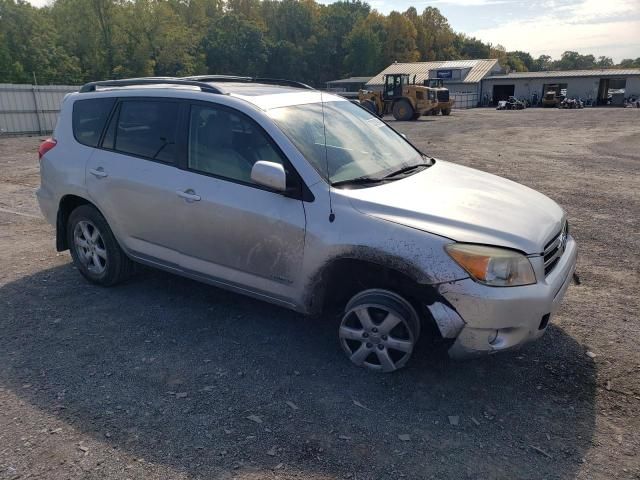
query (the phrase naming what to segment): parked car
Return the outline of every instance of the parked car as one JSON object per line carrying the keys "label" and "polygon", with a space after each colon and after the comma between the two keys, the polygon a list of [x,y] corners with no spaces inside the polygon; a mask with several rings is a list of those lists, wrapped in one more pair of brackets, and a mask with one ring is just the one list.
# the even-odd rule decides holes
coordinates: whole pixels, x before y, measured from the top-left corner
{"label": "parked car", "polygon": [[264,300],[306,314],[322,314],[330,329],[334,311],[338,313],[337,338],[352,363],[375,371],[392,372],[407,364],[421,335],[450,342],[449,355],[458,358],[512,349],[543,335],[573,276],[577,253],[564,210],[546,196],[515,182],[428,156],[375,116],[345,99],[294,82],[217,76],[182,79],[141,79],[94,82],[65,97],[54,135],[39,148],[41,180],[37,195],[42,212],[56,228],[56,250],[70,249],[74,265],[88,281],[104,286],[116,285],[131,276],[137,262]]}

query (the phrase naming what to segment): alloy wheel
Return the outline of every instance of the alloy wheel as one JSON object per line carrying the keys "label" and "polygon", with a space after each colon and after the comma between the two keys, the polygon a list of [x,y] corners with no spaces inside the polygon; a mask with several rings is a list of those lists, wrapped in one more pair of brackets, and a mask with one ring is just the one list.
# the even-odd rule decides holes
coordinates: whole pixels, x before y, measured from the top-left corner
{"label": "alloy wheel", "polygon": [[77,223],[74,229],[73,238],[79,260],[87,269],[90,272],[97,275],[104,273],[107,267],[108,256],[106,247],[101,233],[94,223],[86,220],[82,220]]}
{"label": "alloy wheel", "polygon": [[[410,357],[418,337],[413,317],[406,313],[401,313],[402,309],[389,306],[386,302],[355,305],[346,311],[339,329],[339,337],[341,345],[352,362],[358,366],[364,367],[375,371],[392,372],[404,366]],[[409,312],[413,311],[409,306]]]}

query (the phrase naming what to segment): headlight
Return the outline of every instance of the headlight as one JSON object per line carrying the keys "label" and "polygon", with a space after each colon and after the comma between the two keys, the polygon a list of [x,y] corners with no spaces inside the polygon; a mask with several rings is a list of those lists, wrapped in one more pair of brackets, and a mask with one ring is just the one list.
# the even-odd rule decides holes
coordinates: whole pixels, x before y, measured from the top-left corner
{"label": "headlight", "polygon": [[535,273],[528,258],[522,254],[508,249],[471,244],[450,244],[445,247],[448,254],[476,281],[492,286],[522,286],[536,283]]}

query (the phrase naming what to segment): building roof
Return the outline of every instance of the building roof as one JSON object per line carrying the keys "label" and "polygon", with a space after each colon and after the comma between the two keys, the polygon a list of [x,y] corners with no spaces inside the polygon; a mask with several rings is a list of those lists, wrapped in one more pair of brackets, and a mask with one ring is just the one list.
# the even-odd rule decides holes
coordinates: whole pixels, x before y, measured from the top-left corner
{"label": "building roof", "polygon": [[372,78],[369,76],[365,77],[352,77],[344,79],[334,80],[326,82],[326,83],[331,84],[339,84],[360,83],[366,83]]}
{"label": "building roof", "polygon": [[422,84],[424,80],[429,79],[429,70],[446,69],[470,68],[470,71],[460,83],[476,83],[483,79],[487,74],[496,69],[498,63],[498,59],[479,59],[477,60],[435,61],[429,62],[394,63],[374,77],[368,83],[368,85],[382,85],[384,82],[383,76],[386,74],[399,73],[407,73],[411,76],[416,75],[416,83]]}
{"label": "building roof", "polygon": [[522,72],[515,72],[507,74],[487,76],[486,80],[513,79],[553,78],[576,77],[596,77],[619,76],[632,76],[636,75],[640,76],[640,69],[599,69],[595,70],[581,70],[559,71]]}

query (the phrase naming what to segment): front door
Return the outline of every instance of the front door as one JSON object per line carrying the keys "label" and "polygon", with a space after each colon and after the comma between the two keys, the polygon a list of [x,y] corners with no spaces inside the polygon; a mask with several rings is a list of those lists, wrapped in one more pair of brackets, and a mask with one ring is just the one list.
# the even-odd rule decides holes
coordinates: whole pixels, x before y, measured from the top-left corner
{"label": "front door", "polygon": [[177,210],[181,205],[181,198],[175,193],[183,173],[177,166],[178,119],[182,104],[168,99],[133,98],[121,101],[117,107],[106,131],[101,147],[94,150],[87,164],[86,179],[90,196],[105,217],[124,248],[133,255],[148,260],[160,259],[164,264],[178,264],[179,256],[177,251],[180,232],[176,226]]}
{"label": "front door", "polygon": [[185,271],[198,273],[231,286],[237,286],[275,298],[286,298],[297,279],[297,273],[302,262],[305,232],[305,214],[302,200],[292,198],[253,183],[251,179],[251,170],[254,163],[259,160],[282,163],[289,170],[288,163],[272,140],[255,122],[237,111],[220,106],[205,103],[191,105],[189,116],[188,160],[181,187],[192,198],[184,198],[180,209],[182,266]]}

